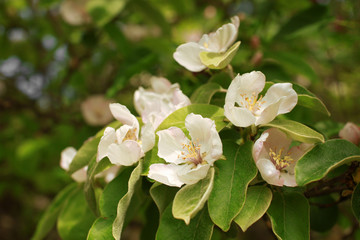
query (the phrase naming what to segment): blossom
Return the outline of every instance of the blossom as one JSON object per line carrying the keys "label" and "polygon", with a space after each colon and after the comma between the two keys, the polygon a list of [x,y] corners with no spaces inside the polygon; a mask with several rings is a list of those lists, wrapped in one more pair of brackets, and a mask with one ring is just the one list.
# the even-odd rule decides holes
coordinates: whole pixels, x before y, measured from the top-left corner
{"label": "blossom", "polygon": [[278,83],[271,86],[268,90],[264,97],[258,96],[265,86],[265,75],[259,71],[253,71],[242,75],[238,75],[234,78],[229,87],[225,98],[224,113],[227,118],[236,126],[241,127],[247,127],[251,125],[257,125],[269,123],[271,121],[278,115],[288,113],[294,108],[297,103],[298,98],[296,93],[293,89],[291,83]]}
{"label": "blossom", "polygon": [[[75,148],[71,147],[67,147],[61,152],[61,156],[60,165],[64,170],[68,171],[71,163],[77,153],[77,151]],[[86,166],[82,168],[73,173],[71,176],[75,181],[80,182],[85,182],[87,178],[87,166]]]}
{"label": "blossom", "polygon": [[190,105],[190,101],[188,97],[182,93],[180,89],[178,84],[171,84],[166,78],[158,77],[150,77],[151,89],[145,89],[141,87],[134,93],[134,104],[135,108],[142,118],[143,124],[151,123],[155,130],[165,118],[170,114],[176,110],[185,106]]}
{"label": "blossom", "polygon": [[139,123],[135,116],[131,114],[129,110],[123,105],[116,103],[112,103],[114,104],[110,104],[110,109],[115,119],[116,119],[125,124],[116,130],[110,126],[106,128],[102,137],[99,143],[98,148],[97,161],[100,161],[103,157],[108,157],[111,163],[118,165],[130,166],[137,162],[140,158],[144,156],[144,153],[152,148],[153,144],[146,135],[142,135],[142,139],[139,138],[139,132],[140,128]]}
{"label": "blossom", "polygon": [[226,24],[221,27],[215,32],[208,34],[204,34],[198,42],[190,42],[183,44],[178,47],[173,55],[174,59],[181,65],[193,72],[199,72],[203,70],[207,67],[200,59],[200,52],[207,52],[222,53],[226,51],[232,43],[236,40],[238,32],[239,23],[239,19],[236,15],[235,17],[231,18],[231,23]]}
{"label": "blossom", "polygon": [[297,186],[295,179],[294,170],[296,163],[313,145],[304,143],[289,149],[292,142],[292,139],[288,137],[285,133],[275,128],[270,128],[262,133],[259,139],[254,143],[252,154],[255,162],[263,179],[270,184],[278,186],[283,186],[283,185],[292,187]]}
{"label": "blossom", "polygon": [[339,135],[341,138],[349,141],[355,144],[355,145],[359,145],[360,141],[360,127],[355,124],[351,122],[347,122],[344,127],[340,130]]}
{"label": "blossom", "polygon": [[193,184],[206,177],[208,171],[215,161],[222,156],[222,143],[218,133],[216,130],[215,122],[208,118],[204,118],[200,115],[190,113],[185,120],[185,126],[189,133],[191,140],[187,137],[181,129],[176,127],[171,127],[165,130],[158,131],[157,134],[159,136],[158,149],[158,156],[163,159],[169,164],[152,164],[150,167],[148,177],[167,185],[172,186],[180,187],[184,184]]}
{"label": "blossom", "polygon": [[109,103],[110,105],[111,101],[107,99],[102,95],[95,95],[88,97],[85,101],[81,103],[81,111],[84,118],[86,122],[90,125],[96,126],[100,125],[104,125],[108,123],[112,120],[112,115],[109,108]]}

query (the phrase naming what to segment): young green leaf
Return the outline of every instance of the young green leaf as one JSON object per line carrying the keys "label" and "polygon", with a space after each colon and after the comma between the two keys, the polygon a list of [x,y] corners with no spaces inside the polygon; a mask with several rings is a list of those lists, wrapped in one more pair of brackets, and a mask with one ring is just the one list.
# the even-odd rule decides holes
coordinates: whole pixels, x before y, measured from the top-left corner
{"label": "young green leaf", "polygon": [[191,240],[210,240],[212,235],[214,225],[211,220],[209,216],[207,207],[205,207],[192,219],[190,225],[185,225],[184,221],[174,218],[172,214],[172,205],[170,204],[166,209],[163,214],[160,220],[160,224],[156,236],[156,240]]}
{"label": "young green leaf", "polygon": [[264,186],[252,186],[254,187],[249,187],[247,193],[245,203],[240,212],[234,220],[241,228],[245,232],[248,228],[265,214],[267,210],[270,205],[272,197],[272,191],[268,188]]}
{"label": "young green leaf", "polygon": [[200,58],[201,62],[209,68],[212,69],[222,69],[226,67],[231,61],[235,55],[239,47],[241,42],[239,41],[235,43],[224,53],[212,52],[205,52],[207,51],[200,52]]}
{"label": "young green leaf", "polygon": [[286,193],[275,192],[272,199],[271,204],[267,212],[270,218],[272,225],[273,231],[277,237],[281,240],[303,240],[310,239],[310,233],[309,204],[306,198],[302,195],[296,192],[284,192]]}
{"label": "young green leaf", "polygon": [[222,89],[222,87],[218,84],[213,82],[209,82],[209,83],[204,84],[195,90],[191,97],[191,103],[195,104],[209,104],[214,94],[221,91]]}
{"label": "young green leaf", "polygon": [[163,213],[166,208],[173,200],[179,188],[175,187],[170,187],[166,185],[155,182],[150,189],[150,194],[151,196],[158,208],[160,215]]}
{"label": "young green leaf", "polygon": [[72,183],[66,187],[61,191],[60,191],[42,216],[36,228],[36,230],[33,236],[32,235],[32,240],[39,240],[44,238],[53,227],[55,225],[56,221],[57,218],[62,208],[66,203],[71,195],[75,190],[78,186],[77,183]]}
{"label": "young green leaf", "polygon": [[172,209],[173,216],[178,219],[182,219],[187,225],[190,223],[190,219],[194,217],[203,207],[209,196],[213,187],[214,173],[214,168],[211,168],[208,173],[206,177],[195,184],[187,185],[180,189],[175,196]]}
{"label": "young green leaf", "polygon": [[213,222],[225,231],[229,230],[231,222],[239,213],[244,204],[248,185],[252,179],[254,179],[257,173],[257,168],[252,157],[252,142],[247,142],[240,146],[232,141],[223,141],[223,152],[226,158],[226,160],[216,162],[217,171],[214,180],[214,186],[208,201],[209,213]]}
{"label": "young green leaf", "polygon": [[[143,170],[142,175],[147,175],[149,171],[150,165],[157,163],[166,163],[164,159],[161,158],[157,155],[158,151],[158,147],[156,146],[154,146],[152,150],[148,151],[145,155],[144,159]],[[158,139],[157,135],[156,138]]]}
{"label": "young green leaf", "polygon": [[360,188],[358,183],[354,190],[351,200],[352,208],[352,210],[357,220],[360,221]]}
{"label": "young green leaf", "polygon": [[326,174],[335,168],[345,163],[353,161],[360,160],[360,149],[353,144],[345,140],[339,139],[334,139],[321,144],[316,145],[313,149],[306,153],[303,157],[299,159],[295,167],[295,173],[296,181],[299,186],[303,186],[311,182],[319,180],[326,176]]}
{"label": "young green leaf", "polygon": [[140,160],[137,167],[132,172],[128,182],[128,190],[126,194],[122,197],[118,203],[117,210],[117,215],[115,219],[113,224],[112,231],[113,237],[117,240],[119,240],[121,236],[122,230],[124,223],[127,210],[130,204],[136,188],[140,187],[141,183],[140,178],[141,178],[142,166],[143,165],[141,160]]}
{"label": "young green leaf", "polygon": [[323,135],[322,135],[314,130],[298,122],[290,120],[282,119],[276,119],[271,122],[266,124],[261,125],[261,127],[272,127],[277,128],[281,130],[287,134],[293,139],[297,141],[308,143],[312,143],[323,142],[325,141]]}
{"label": "young green leaf", "polygon": [[107,218],[99,217],[99,218],[95,220],[95,221],[91,227],[87,236],[87,240],[105,240],[112,239],[112,228],[113,218]]}

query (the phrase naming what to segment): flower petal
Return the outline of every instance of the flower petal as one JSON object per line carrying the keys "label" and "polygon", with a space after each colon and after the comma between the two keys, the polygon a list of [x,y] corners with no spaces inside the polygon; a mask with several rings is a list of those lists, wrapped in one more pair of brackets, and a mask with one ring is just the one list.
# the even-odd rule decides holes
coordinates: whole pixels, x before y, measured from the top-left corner
{"label": "flower petal", "polygon": [[75,148],[71,147],[66,147],[61,153],[61,157],[60,164],[61,168],[62,168],[67,171],[69,170],[69,167],[77,152],[77,150]]}
{"label": "flower petal", "polygon": [[141,133],[141,139],[143,152],[145,153],[153,148],[155,144],[155,131],[153,126],[151,123],[147,123],[142,126]]}
{"label": "flower petal", "polygon": [[257,161],[256,164],[263,179],[270,184],[278,186],[283,186],[284,181],[280,176],[280,171],[278,171],[272,162],[268,159],[262,158]]}
{"label": "flower petal", "polygon": [[228,102],[224,105],[224,115],[229,119],[231,123],[238,127],[247,127],[255,123],[256,119],[252,112],[245,108],[237,107],[234,106],[234,103]]}
{"label": "flower petal", "polygon": [[169,129],[158,131],[157,134],[159,136],[158,149],[158,156],[164,159],[165,159],[166,162],[178,164],[184,163],[184,160],[180,157],[183,150],[183,145],[181,144],[189,144],[189,140],[185,135],[181,129],[176,127],[170,127]]}
{"label": "flower petal", "polygon": [[283,185],[291,187],[296,187],[297,185],[295,178],[295,175],[283,172],[279,175],[282,175],[280,176],[283,181]]}
{"label": "flower petal", "polygon": [[174,59],[181,65],[190,71],[195,72],[199,72],[205,69],[206,67],[207,66],[203,65],[200,59],[199,55],[201,51],[205,51],[200,48],[199,44],[193,42],[189,42],[181,45],[177,48],[175,53],[173,55]]}
{"label": "flower petal", "polygon": [[156,77],[154,76],[150,78],[151,87],[153,91],[160,94],[165,93],[167,93],[171,87],[171,84],[169,80],[165,78],[161,77]]}
{"label": "flower petal", "polygon": [[267,134],[269,134],[264,145],[266,149],[267,152],[269,152],[270,147],[274,152],[276,148],[278,150],[283,149],[284,152],[287,152],[289,149],[290,144],[292,143],[292,139],[285,134],[285,133],[280,130],[276,128],[270,128],[263,132],[263,134],[269,133]]}
{"label": "flower petal", "polygon": [[138,131],[139,129],[139,123],[135,116],[127,109],[127,107],[118,103],[113,103],[111,104],[110,105],[110,109],[115,119],[116,119],[122,123],[127,125],[134,126]]}
{"label": "flower petal", "polygon": [[96,158],[97,162],[98,162],[105,157],[108,156],[108,148],[111,144],[115,143],[117,139],[115,129],[111,127],[107,127],[104,132],[104,134],[101,138],[98,146],[97,159]]}
{"label": "flower petal", "polygon": [[264,144],[269,136],[269,133],[265,131],[255,142],[253,146],[252,153],[253,158],[255,162],[256,163],[259,159],[263,158],[267,158],[269,156],[268,149],[265,148]]}
{"label": "flower petal", "polygon": [[341,129],[339,133],[339,137],[346,140],[351,142],[356,145],[359,145],[360,141],[360,127],[355,124],[351,122],[347,122],[343,128]]}
{"label": "flower petal", "polygon": [[180,187],[184,184],[178,177],[177,173],[178,169],[182,166],[180,166],[173,164],[152,164],[149,169],[148,177],[166,185],[171,186]]}
{"label": "flower petal", "polygon": [[108,149],[108,157],[111,163],[117,165],[130,166],[137,162],[140,158],[144,156],[144,154],[140,146],[137,142],[131,140],[127,140],[120,144],[111,144]]}
{"label": "flower petal", "polygon": [[194,168],[193,169],[193,165],[186,164],[178,166],[180,167],[177,172],[177,174],[180,180],[186,184],[194,184],[198,182],[200,180],[206,177],[207,174],[210,167],[210,165],[208,164],[203,164],[205,165],[199,164]]}
{"label": "flower petal", "polygon": [[268,123],[275,119],[278,114],[281,103],[281,101],[278,101],[273,104],[269,105],[266,108],[262,109],[261,107],[260,112],[261,110],[260,116],[256,117],[255,125],[257,126],[259,125]]}
{"label": "flower petal", "polygon": [[87,172],[88,166],[86,166],[82,168],[73,173],[71,176],[76,182],[85,182],[87,179]]}
{"label": "flower petal", "polygon": [[290,112],[295,106],[297,104],[298,98],[297,93],[293,90],[292,85],[291,83],[279,83],[272,85],[268,90],[263,99],[265,103],[264,105],[269,105],[277,102],[280,101],[280,105],[278,109],[278,113],[276,114],[282,114]]}

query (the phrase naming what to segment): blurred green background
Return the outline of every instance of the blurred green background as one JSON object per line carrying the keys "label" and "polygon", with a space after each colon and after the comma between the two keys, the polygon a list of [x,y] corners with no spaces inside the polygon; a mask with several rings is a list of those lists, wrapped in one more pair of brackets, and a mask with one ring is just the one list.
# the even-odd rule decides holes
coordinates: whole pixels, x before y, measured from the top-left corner
{"label": "blurred green background", "polygon": [[[220,0],[182,0],[65,0],[0,0],[0,207],[0,239],[29,239],[41,215],[56,194],[72,179],[59,167],[60,153],[67,146],[80,147],[85,140],[93,135],[112,119],[105,110],[109,101],[125,104],[135,113],[132,101],[133,92],[139,85],[146,85],[150,75],[160,75],[179,83],[184,93],[190,96],[197,87],[207,82],[211,72],[191,73],[176,63],[172,55],[178,45],[185,42],[198,40],[202,34],[215,30],[223,24],[229,22],[231,16],[238,15],[241,20],[238,38],[242,43],[232,63],[235,73],[243,73],[255,70],[263,71],[269,81],[297,83],[307,88],[323,100],[331,113],[331,117],[297,107],[292,113],[292,117],[322,132],[328,137],[336,137],[339,129],[348,121],[360,123],[360,100],[358,92],[360,88],[360,0],[301,0],[297,1],[277,0],[246,0],[242,1]],[[57,233],[53,230],[48,239],[58,239]]]}

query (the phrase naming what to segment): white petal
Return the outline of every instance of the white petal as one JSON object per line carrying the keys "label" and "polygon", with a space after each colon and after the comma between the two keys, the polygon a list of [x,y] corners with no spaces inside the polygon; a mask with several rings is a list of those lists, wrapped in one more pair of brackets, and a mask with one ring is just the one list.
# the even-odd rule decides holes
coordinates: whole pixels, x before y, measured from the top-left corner
{"label": "white petal", "polygon": [[116,119],[122,123],[128,125],[133,126],[139,130],[139,125],[138,121],[134,115],[127,109],[127,107],[118,103],[112,103],[114,104],[110,104],[110,109],[115,119]]}
{"label": "white petal", "polygon": [[185,161],[181,159],[181,152],[183,151],[183,147],[182,144],[188,144],[189,140],[185,135],[182,130],[176,127],[171,127],[171,128],[164,130],[158,131],[157,134],[159,136],[158,149],[158,156],[162,158],[167,162],[171,163],[180,164],[184,162]]}
{"label": "white petal", "polygon": [[204,165],[200,164],[195,167],[196,168],[192,168],[193,166],[188,164],[184,164],[183,166],[182,164],[177,172],[177,174],[180,180],[186,184],[194,184],[198,182],[200,180],[206,177],[207,174],[210,167],[209,163]]}
{"label": "white petal", "polygon": [[283,149],[283,151],[288,152],[290,144],[292,143],[292,139],[285,134],[285,133],[280,130],[276,128],[272,128],[265,130],[263,134],[269,134],[264,145],[268,153],[270,148],[274,151],[275,151],[275,148],[278,152],[281,149]]}
{"label": "white petal", "polygon": [[77,151],[75,148],[71,147],[66,147],[61,153],[61,157],[60,164],[61,168],[62,168],[67,171],[69,170],[69,167],[71,163],[77,152]]}
{"label": "white petal", "polygon": [[264,144],[269,136],[269,133],[265,131],[265,132],[261,134],[261,135],[255,142],[253,146],[252,153],[253,158],[255,162],[256,163],[259,159],[268,157],[268,151],[265,147]]}
{"label": "white petal", "polygon": [[224,114],[230,121],[232,123],[236,126],[241,127],[247,127],[253,124],[255,124],[256,119],[252,112],[245,108],[237,107],[234,106],[234,103],[229,102],[224,105]]}
{"label": "white petal", "polygon": [[148,124],[143,125],[141,131],[141,139],[143,152],[145,153],[153,148],[155,144],[155,131],[152,124],[150,123],[146,123]]}
{"label": "white petal", "polygon": [[263,179],[270,184],[278,186],[283,186],[283,184],[284,180],[280,177],[280,171],[278,171],[271,161],[267,159],[264,158],[257,160],[256,164]]}
{"label": "white petal", "polygon": [[174,110],[187,106],[191,104],[190,99],[178,88],[174,90],[172,98],[172,102],[175,106],[175,108]]}
{"label": "white petal", "polygon": [[178,177],[177,172],[180,166],[173,164],[152,164],[149,169],[148,177],[166,185],[171,186],[180,187],[185,183],[181,181],[180,181]]}
{"label": "white petal", "polygon": [[104,132],[104,134],[101,138],[98,147],[97,158],[97,162],[98,162],[105,157],[108,156],[108,148],[111,144],[115,143],[117,139],[115,131],[115,129],[110,127],[107,127]]}
{"label": "white petal", "polygon": [[215,33],[210,33],[208,43],[207,41],[209,51],[214,52],[225,52],[232,43],[236,40],[238,32],[238,30],[234,24],[232,23],[228,23],[219,28]]}
{"label": "white petal", "polygon": [[238,16],[233,16],[231,19],[232,24],[234,24],[235,28],[238,29],[240,24],[240,21]]}
{"label": "white petal", "polygon": [[339,137],[346,140],[351,142],[356,145],[359,145],[360,141],[360,127],[355,124],[351,122],[347,122],[343,128],[339,131]]}
{"label": "white petal", "polygon": [[268,105],[280,101],[280,106],[279,106],[277,114],[282,114],[290,112],[295,106],[297,104],[298,98],[297,93],[293,90],[292,85],[291,83],[279,83],[272,85],[268,90],[263,99],[265,103],[265,105]]}
{"label": "white petal", "polygon": [[109,146],[108,153],[108,157],[111,163],[117,165],[131,166],[132,165],[137,162],[140,158],[144,156],[144,154],[140,146],[137,142],[129,140],[127,140],[120,144],[112,144]]}
{"label": "white petal", "polygon": [[85,182],[87,179],[87,171],[88,167],[86,166],[82,168],[72,174],[71,177],[77,182]]}
{"label": "white petal", "polygon": [[204,118],[200,115],[190,113],[185,120],[185,126],[189,132],[189,134],[194,142],[200,145],[201,154],[206,153],[204,160],[207,161],[211,166],[215,160],[219,159],[222,155],[222,143],[218,133],[216,130],[215,122],[208,118]]}
{"label": "white petal", "polygon": [[95,175],[95,178],[102,178],[104,177],[105,182],[108,183],[112,181],[116,176],[120,168],[119,166],[114,165]]}
{"label": "white petal", "polygon": [[280,177],[283,181],[283,185],[290,187],[296,187],[297,185],[295,178],[295,175],[283,172],[282,172]]}
{"label": "white petal", "polygon": [[154,76],[150,78],[150,80],[151,86],[154,92],[159,93],[159,94],[168,92],[171,87],[171,84],[169,80],[165,78],[161,77],[156,77]]}
{"label": "white petal", "polygon": [[265,85],[265,76],[262,72],[258,71],[251,71],[253,72],[242,74],[244,75],[237,75],[232,81],[228,89],[225,99],[225,103],[230,102],[237,102],[239,103],[242,99],[241,95],[243,94],[248,95],[254,94],[257,96],[263,89]]}
{"label": "white petal", "polygon": [[255,123],[256,126],[268,123],[275,119],[278,114],[279,109],[281,104],[281,101],[279,101],[275,103],[267,106],[266,108],[260,108],[260,116],[257,117]]}
{"label": "white petal", "polygon": [[190,71],[195,72],[199,72],[205,69],[206,67],[207,66],[203,65],[200,59],[199,54],[203,51],[198,44],[193,42],[189,42],[181,45],[177,48],[175,53],[173,55],[174,59],[181,65],[186,68]]}

